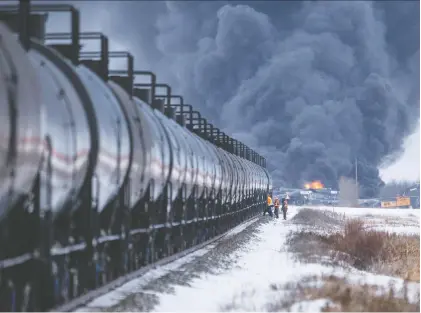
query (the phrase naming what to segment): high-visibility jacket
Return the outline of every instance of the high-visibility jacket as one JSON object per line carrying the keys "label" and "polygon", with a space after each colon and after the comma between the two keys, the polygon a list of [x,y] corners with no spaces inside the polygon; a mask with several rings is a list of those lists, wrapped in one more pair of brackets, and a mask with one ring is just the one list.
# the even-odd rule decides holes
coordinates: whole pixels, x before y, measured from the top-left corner
{"label": "high-visibility jacket", "polygon": [[274,205],[277,209],[278,207],[279,209],[280,203],[279,199],[275,199],[274,204]]}
{"label": "high-visibility jacket", "polygon": [[269,196],[268,195],[267,201],[267,205],[270,206],[274,203],[272,203],[272,198]]}

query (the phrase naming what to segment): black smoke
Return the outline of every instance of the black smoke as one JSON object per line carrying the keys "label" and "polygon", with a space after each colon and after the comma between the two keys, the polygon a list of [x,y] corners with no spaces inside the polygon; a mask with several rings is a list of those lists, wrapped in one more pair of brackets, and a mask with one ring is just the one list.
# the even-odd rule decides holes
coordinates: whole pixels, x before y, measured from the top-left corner
{"label": "black smoke", "polygon": [[[259,1],[243,2],[215,2],[178,1],[155,4],[155,14],[147,15],[144,3],[142,11],[137,12],[135,1],[127,9],[121,4],[120,16],[114,24],[134,26],[131,30],[112,34],[144,44],[138,51],[151,56],[150,63],[145,65],[167,79],[186,100],[200,109],[216,125],[265,155],[277,185],[301,186],[304,181],[319,180],[332,187],[336,187],[339,176],[354,176],[354,165],[357,158],[362,196],[371,197],[376,195],[382,183],[378,168],[385,156],[395,155],[400,152],[404,137],[410,133],[419,117],[419,1],[413,1],[353,1],[303,2],[293,1],[267,2]],[[147,19],[136,18],[138,12]],[[151,28],[152,18],[155,22]]]}

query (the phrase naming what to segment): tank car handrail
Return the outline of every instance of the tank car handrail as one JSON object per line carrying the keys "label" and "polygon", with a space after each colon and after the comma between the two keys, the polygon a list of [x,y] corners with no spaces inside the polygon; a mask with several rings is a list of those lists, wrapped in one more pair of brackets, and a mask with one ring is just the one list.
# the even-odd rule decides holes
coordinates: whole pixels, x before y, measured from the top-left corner
{"label": "tank car handrail", "polygon": [[172,89],[171,88],[168,84],[160,83],[156,83],[155,86],[155,90],[156,92],[156,88],[165,88],[166,90],[166,94],[164,95],[156,94],[155,92],[155,96],[153,99],[161,98],[165,98],[166,100],[165,106],[166,104],[166,106],[171,104]]}
{"label": "tank car handrail", "polygon": [[178,99],[179,101],[179,103],[177,104],[172,104],[172,103],[167,106],[171,106],[170,107],[175,109],[180,108],[180,112],[179,113],[183,115],[185,113],[183,109],[185,105],[184,104],[184,100],[182,96],[178,95],[170,95],[170,99]]}
{"label": "tank car handrail", "polygon": [[[72,34],[68,32],[55,32],[53,33],[46,33],[44,37],[44,39],[48,40],[61,39],[59,40],[66,39],[71,39]],[[91,39],[97,39],[101,37],[106,37],[103,33],[99,32],[81,32],[83,33],[79,33],[79,38],[88,40]]]}
{"label": "tank car handrail", "polygon": [[[53,5],[49,4],[47,5],[31,5],[31,11],[36,12],[56,12],[71,11],[75,10],[76,12],[77,10],[74,6],[67,4],[59,4]],[[16,13],[19,7],[19,5],[0,5],[0,11],[7,11],[12,13]]]}
{"label": "tank car handrail", "polygon": [[[72,55],[71,53],[70,58],[73,64],[78,64],[80,46],[79,39],[80,41],[79,35],[80,23],[79,12],[74,6],[67,4],[57,4],[53,5],[49,4],[47,5],[30,5],[29,12],[46,12],[44,13],[53,12],[70,12],[71,16],[71,32],[70,30],[71,37]],[[19,5],[0,5],[0,12],[12,13],[16,13],[24,9],[24,5],[22,3],[27,1],[21,1]]]}

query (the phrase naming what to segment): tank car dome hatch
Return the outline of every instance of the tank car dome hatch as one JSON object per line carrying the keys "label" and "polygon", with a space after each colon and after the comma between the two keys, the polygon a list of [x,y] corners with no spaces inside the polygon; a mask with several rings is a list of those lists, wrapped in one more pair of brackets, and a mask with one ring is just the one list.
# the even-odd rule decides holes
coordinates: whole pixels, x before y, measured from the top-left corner
{"label": "tank car dome hatch", "polygon": [[19,197],[28,193],[32,188],[38,172],[42,157],[43,145],[41,113],[42,100],[39,91],[39,79],[30,62],[26,57],[25,52],[16,40],[16,36],[8,30],[4,24],[0,23],[0,35],[2,42],[0,49],[0,73],[1,77],[0,86],[0,108],[1,112],[0,119],[1,134],[0,147],[0,220],[6,215],[8,211],[15,204]]}

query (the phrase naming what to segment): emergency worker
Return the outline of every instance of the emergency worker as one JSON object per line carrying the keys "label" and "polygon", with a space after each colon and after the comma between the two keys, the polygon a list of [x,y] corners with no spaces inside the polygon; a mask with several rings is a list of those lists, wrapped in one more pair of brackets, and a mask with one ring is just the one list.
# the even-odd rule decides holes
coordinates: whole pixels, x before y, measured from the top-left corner
{"label": "emergency worker", "polygon": [[288,202],[286,198],[283,198],[282,201],[282,205],[283,219],[286,220],[286,218],[288,207]]}
{"label": "emergency worker", "polygon": [[280,202],[278,198],[276,197],[274,201],[274,210],[275,216],[278,220],[279,216],[279,212]]}
{"label": "emergency worker", "polygon": [[263,213],[264,217],[266,213],[270,213],[269,214],[272,218],[273,214],[272,216],[272,210],[273,204],[272,199],[270,195],[268,195],[267,202],[267,206],[264,212]]}

